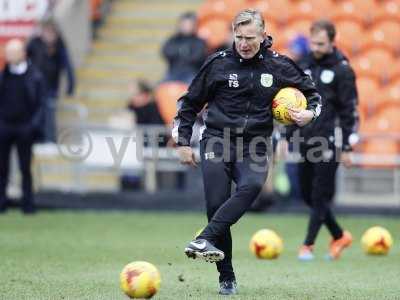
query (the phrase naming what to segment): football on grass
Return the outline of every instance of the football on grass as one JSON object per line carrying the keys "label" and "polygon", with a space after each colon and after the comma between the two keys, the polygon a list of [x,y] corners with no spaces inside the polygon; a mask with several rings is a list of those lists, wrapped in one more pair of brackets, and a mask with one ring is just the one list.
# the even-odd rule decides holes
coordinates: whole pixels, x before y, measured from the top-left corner
{"label": "football on grass", "polygon": [[125,266],[120,274],[120,284],[121,288],[126,295],[131,298],[148,299],[154,296],[158,291],[160,287],[160,274],[155,266],[147,262],[141,261],[133,262]]}
{"label": "football on grass", "polygon": [[361,240],[362,248],[366,254],[379,255],[383,255],[387,254],[392,246],[393,242],[392,236],[388,230],[379,226],[375,226],[368,229],[363,235]]}
{"label": "football on grass", "polygon": [[249,246],[251,251],[257,258],[264,259],[274,259],[279,257],[283,250],[283,242],[279,235],[275,231],[268,229],[261,229],[255,233],[252,237],[250,241],[250,245]]}

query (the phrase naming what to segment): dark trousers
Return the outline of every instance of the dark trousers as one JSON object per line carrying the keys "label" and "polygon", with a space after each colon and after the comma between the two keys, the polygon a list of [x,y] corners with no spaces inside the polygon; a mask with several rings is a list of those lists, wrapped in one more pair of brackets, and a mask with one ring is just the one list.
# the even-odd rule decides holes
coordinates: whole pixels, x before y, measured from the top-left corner
{"label": "dark trousers", "polygon": [[[209,223],[198,238],[206,239],[225,253],[225,259],[217,263],[217,268],[220,274],[220,281],[235,278],[232,265],[232,239],[230,226],[236,223],[240,218],[250,207],[260,192],[267,178],[268,166],[267,147],[261,144],[254,147],[250,147],[249,143],[244,143],[243,147],[234,142],[228,143],[230,145],[223,145],[221,139],[219,143],[215,143],[215,138],[202,140],[200,145],[201,165],[202,170],[205,194],[207,213]],[[236,190],[231,194],[232,181],[236,183]]]}
{"label": "dark trousers", "polygon": [[0,125],[0,206],[5,206],[6,202],[6,189],[9,178],[11,150],[13,146],[16,146],[18,157],[19,167],[22,177],[22,188],[23,192],[22,203],[23,209],[31,209],[33,205],[32,178],[31,170],[32,152],[33,139],[31,130],[25,126],[8,126]]}
{"label": "dark trousers", "polygon": [[324,223],[334,239],[342,237],[342,230],[335,218],[330,206],[334,196],[335,192],[336,173],[338,166],[338,159],[336,156],[336,150],[334,146],[330,145],[329,149],[313,152],[312,147],[303,147],[301,151],[303,161],[298,164],[298,172],[302,195],[305,202],[310,208],[310,213],[307,234],[304,243],[306,245],[313,245],[320,229]]}
{"label": "dark trousers", "polygon": [[57,128],[56,119],[57,103],[57,99],[54,95],[54,97],[48,97],[46,101],[45,111],[44,116],[44,140],[45,142],[49,142],[56,143],[57,139]]}

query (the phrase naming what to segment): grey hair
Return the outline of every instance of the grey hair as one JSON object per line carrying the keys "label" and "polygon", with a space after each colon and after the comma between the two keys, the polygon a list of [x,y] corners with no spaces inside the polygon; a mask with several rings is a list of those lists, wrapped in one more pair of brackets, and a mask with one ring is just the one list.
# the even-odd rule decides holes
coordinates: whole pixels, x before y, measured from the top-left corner
{"label": "grey hair", "polygon": [[254,22],[259,28],[260,32],[264,32],[265,28],[265,23],[262,15],[259,11],[251,9],[247,9],[242,11],[241,11],[237,14],[232,23],[233,32],[234,30],[235,32],[237,28],[242,25],[246,25]]}

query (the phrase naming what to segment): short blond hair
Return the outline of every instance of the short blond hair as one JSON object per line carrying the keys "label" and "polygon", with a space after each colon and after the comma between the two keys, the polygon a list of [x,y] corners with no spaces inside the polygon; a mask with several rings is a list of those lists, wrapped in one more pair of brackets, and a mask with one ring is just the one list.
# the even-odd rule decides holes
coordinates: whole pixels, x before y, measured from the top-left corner
{"label": "short blond hair", "polygon": [[237,31],[236,30],[239,26],[254,23],[259,27],[260,32],[264,32],[265,28],[265,23],[262,15],[259,11],[252,9],[246,9],[244,10],[239,12],[235,17],[232,23],[232,25],[233,31]]}

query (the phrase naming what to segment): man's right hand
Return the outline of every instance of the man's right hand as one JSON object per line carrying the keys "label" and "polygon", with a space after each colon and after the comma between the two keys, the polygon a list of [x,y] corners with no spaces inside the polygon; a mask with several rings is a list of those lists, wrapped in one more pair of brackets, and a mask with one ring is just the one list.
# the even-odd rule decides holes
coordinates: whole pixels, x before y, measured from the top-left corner
{"label": "man's right hand", "polygon": [[314,117],[314,113],[310,110],[295,108],[288,108],[288,111],[291,118],[298,126],[302,127],[306,125],[312,121]]}
{"label": "man's right hand", "polygon": [[178,154],[180,159],[180,163],[185,165],[189,165],[195,167],[197,167],[197,162],[196,164],[194,153],[191,147],[189,146],[179,146],[177,149]]}

